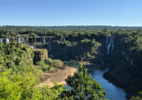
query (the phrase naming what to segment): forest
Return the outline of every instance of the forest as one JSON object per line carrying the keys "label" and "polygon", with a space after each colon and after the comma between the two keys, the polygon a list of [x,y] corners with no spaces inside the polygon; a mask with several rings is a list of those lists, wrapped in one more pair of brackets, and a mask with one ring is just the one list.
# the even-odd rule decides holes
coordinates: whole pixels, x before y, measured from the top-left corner
{"label": "forest", "polygon": [[[113,27],[115,28],[110,27],[100,26],[99,28],[81,26],[55,27],[32,27],[24,26],[26,27],[18,26],[0,26],[0,38],[11,37],[17,37],[20,35],[24,35],[30,38],[33,38],[38,36],[53,37],[59,37],[55,44],[64,48],[72,46],[73,41],[69,38],[75,37],[76,41],[74,41],[74,46],[81,45],[88,46],[88,45],[92,48],[90,52],[86,52],[82,55],[78,55],[73,59],[77,60],[94,61],[99,61],[99,59],[104,59],[105,62],[108,63],[111,61],[110,71],[105,74],[112,77],[116,81],[119,79],[118,76],[120,77],[120,84],[125,86],[131,87],[131,92],[139,94],[130,98],[133,100],[142,100],[142,85],[141,77],[142,77],[141,70],[142,72],[142,61],[141,57],[142,53],[142,32],[141,28],[137,28],[131,27],[132,28]],[[15,41],[11,43],[0,43],[0,99],[3,100],[52,100],[96,100],[100,99],[101,100],[105,100],[106,92],[100,84],[89,76],[87,74],[87,70],[83,71],[83,67],[82,63],[79,63],[79,73],[74,73],[74,76],[68,76],[68,79],[65,80],[68,85],[72,87],[72,90],[68,90],[61,85],[59,85],[54,81],[55,86],[51,88],[48,86],[40,87],[36,87],[43,79],[42,72],[47,72],[52,71],[56,69],[61,69],[65,67],[65,65],[60,59],[56,59],[56,54],[49,55],[49,57],[42,60],[34,64],[31,60],[35,56],[30,47],[29,47]],[[103,55],[101,50],[96,50],[103,45],[103,39],[112,36],[114,36],[116,40],[118,50],[114,51],[113,55],[109,56]],[[125,59],[128,58],[129,60]]]}

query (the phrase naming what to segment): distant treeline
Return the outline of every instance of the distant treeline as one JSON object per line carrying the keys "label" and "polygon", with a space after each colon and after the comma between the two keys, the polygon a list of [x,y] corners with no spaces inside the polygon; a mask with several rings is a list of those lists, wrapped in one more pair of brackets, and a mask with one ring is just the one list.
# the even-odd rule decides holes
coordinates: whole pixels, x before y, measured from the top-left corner
{"label": "distant treeline", "polygon": [[[82,44],[87,44],[85,45],[91,44],[95,47],[101,46],[100,45],[97,40],[98,39],[102,39],[99,37],[108,37],[112,35],[116,38],[119,38],[120,44],[120,48],[118,48],[117,52],[113,57],[112,63],[115,65],[111,74],[111,76],[116,77],[120,77],[123,82],[124,86],[128,86],[132,88],[133,91],[138,92],[136,91],[141,91],[142,87],[142,79],[141,81],[142,73],[142,58],[141,60],[142,52],[142,28],[140,27],[122,27],[100,26],[52,26],[48,27],[32,26],[1,26],[0,29],[0,38],[3,37],[15,37],[18,35],[24,35],[31,38],[31,37],[42,36],[53,36],[58,37],[60,38],[58,42],[56,42],[60,45],[66,46],[70,46],[71,44],[69,40],[66,38],[71,37],[85,37],[79,42]],[[49,65],[46,65],[43,61],[38,63],[38,65],[42,65],[43,66],[39,71],[38,67],[29,62],[30,59],[33,58],[33,55],[29,48],[27,48],[20,44],[16,43],[12,43],[8,44],[1,44],[0,47],[0,81],[3,83],[0,83],[0,88],[4,89],[0,93],[0,99],[18,98],[17,100],[29,99],[33,100],[38,98],[39,99],[47,98],[45,99],[55,100],[58,98],[60,98],[58,94],[63,94],[65,95],[60,95],[64,98],[65,98],[66,95],[76,98],[77,93],[81,94],[80,93],[80,91],[76,92],[72,91],[68,91],[61,88],[64,86],[57,86],[51,89],[46,88],[48,90],[44,90],[41,94],[40,90],[46,89],[44,88],[37,90],[36,91],[34,86],[36,86],[38,80],[36,80],[41,78],[39,76],[41,72],[40,70],[42,69],[43,71],[50,70]],[[85,55],[80,56],[83,57],[87,57],[87,59],[95,59],[97,52],[94,52],[94,56],[86,52]],[[92,90],[91,90],[89,86],[86,90],[84,88],[85,85],[78,85],[78,82],[76,82],[79,87],[79,89],[84,89],[86,94],[87,93],[92,93],[89,91],[94,91],[96,89]],[[96,92],[100,94],[94,94],[92,95],[97,97],[96,98],[105,96],[105,94],[101,94],[101,92]],[[139,96],[133,98],[137,98],[141,99],[142,97],[142,91]],[[83,74],[81,72],[80,76],[76,75],[77,79],[78,78],[82,77]],[[72,83],[72,79],[74,80],[75,79],[69,77],[70,79],[69,83]],[[131,60],[129,61],[124,57],[126,56]],[[94,84],[91,79],[90,84],[96,85]],[[96,41],[90,38],[95,37]],[[85,82],[87,81],[81,80],[81,82]],[[82,97],[86,96],[87,97],[85,94],[82,95]],[[59,100],[66,100],[64,99],[58,99]],[[125,52],[125,55],[121,53]],[[71,85],[76,87],[76,85]],[[132,64],[129,62],[132,61]],[[75,41],[77,46],[77,43],[75,40]],[[101,89],[100,87],[97,89]],[[55,88],[57,92],[55,92]],[[94,100],[96,99],[92,99],[90,100]],[[51,61],[46,61],[49,62]],[[60,61],[55,61],[58,62]],[[52,61],[51,64],[52,66]],[[71,96],[74,95],[76,96]]]}
{"label": "distant treeline", "polygon": [[[17,37],[19,35],[24,35],[28,37],[45,36],[49,36],[66,37],[72,37],[76,36],[74,37],[83,36],[88,37],[96,35],[95,36],[103,35],[101,36],[109,37],[110,35],[114,35],[123,34],[125,36],[131,33],[137,33],[141,34],[142,32],[142,28],[140,27],[124,27],[126,28],[130,28],[128,29],[123,30],[123,27],[119,27],[117,28],[121,28],[116,30],[111,30],[111,28],[115,28],[116,27],[106,26],[59,26],[49,27],[29,26],[1,26],[0,29],[0,38],[11,37]],[[89,29],[90,27],[90,31]],[[72,29],[73,28],[75,29]],[[69,30],[66,30],[67,29]]]}
{"label": "distant treeline", "polygon": [[134,30],[142,29],[142,27],[129,27],[125,26],[127,27],[123,26],[124,27],[118,26],[105,26],[97,25],[99,26],[95,25],[97,26],[0,26],[0,29],[44,29],[59,30],[104,30],[106,28],[109,30],[122,30],[120,29],[124,30],[128,30],[126,29],[131,30],[131,29]]}

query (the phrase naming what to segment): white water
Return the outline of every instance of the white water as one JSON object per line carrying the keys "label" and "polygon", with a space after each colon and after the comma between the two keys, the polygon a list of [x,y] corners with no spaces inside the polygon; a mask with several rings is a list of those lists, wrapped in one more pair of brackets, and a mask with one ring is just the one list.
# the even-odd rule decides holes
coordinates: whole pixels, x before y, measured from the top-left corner
{"label": "white water", "polygon": [[[107,48],[107,54],[114,52],[113,51],[114,45],[113,36],[108,37],[106,38]],[[109,38],[109,42],[108,40]],[[110,50],[110,48],[111,48],[111,49]]]}
{"label": "white water", "polygon": [[6,38],[6,43],[9,43],[9,38]]}
{"label": "white water", "polygon": [[111,44],[109,43],[107,46],[107,54],[111,53],[110,52],[110,48]]}
{"label": "white water", "polygon": [[44,36],[44,43],[46,43],[45,38]]}
{"label": "white water", "polygon": [[3,43],[3,41],[1,37],[0,39],[0,43]]}

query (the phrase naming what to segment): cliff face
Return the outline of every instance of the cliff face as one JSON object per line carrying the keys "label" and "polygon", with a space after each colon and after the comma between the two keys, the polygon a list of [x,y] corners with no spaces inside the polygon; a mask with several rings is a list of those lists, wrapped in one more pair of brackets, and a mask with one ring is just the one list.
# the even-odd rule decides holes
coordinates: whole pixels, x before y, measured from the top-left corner
{"label": "cliff face", "polygon": [[47,49],[33,49],[32,51],[34,52],[34,56],[33,60],[34,64],[37,62],[46,58],[48,58],[48,53]]}
{"label": "cliff face", "polygon": [[[130,100],[130,97],[135,96],[137,95],[138,91],[141,91],[142,86],[141,81],[142,83],[141,78],[141,67],[140,67],[137,65],[141,62],[140,59],[139,60],[137,56],[135,59],[135,55],[137,54],[133,55],[133,58],[128,55],[127,55],[123,52],[124,50],[124,45],[126,45],[122,42],[120,41],[125,37],[121,37],[117,36],[116,38],[115,36],[114,43],[115,44],[114,47],[113,54],[108,57],[107,62],[111,64],[110,68],[111,69],[102,76],[106,79],[107,79],[107,80],[115,85],[116,85],[124,90],[127,94],[127,96],[126,96],[128,100]],[[127,50],[129,50],[129,48],[128,47],[127,49],[126,52],[130,52],[128,51]],[[135,62],[138,61],[137,63]]]}
{"label": "cliff face", "polygon": [[[91,36],[82,36],[74,37],[70,36],[65,38],[64,37],[62,38],[58,37],[54,37],[38,38],[37,36],[36,40],[31,38],[30,37],[28,41],[29,43],[32,42],[37,43],[38,41],[38,43],[38,44],[31,45],[34,47],[32,48],[40,48],[40,49],[44,48],[48,50],[49,52],[46,54],[48,55],[52,58],[54,59],[69,60],[73,59],[76,60],[82,60],[84,59],[80,57],[86,55],[86,53],[91,54],[95,53],[95,51],[99,52],[99,54],[103,57],[105,55],[106,51],[106,43],[105,45],[106,38],[103,36],[97,36],[93,35]],[[102,46],[98,47],[100,46],[94,46],[93,48],[93,45],[87,44],[83,44],[79,42],[84,39],[91,39],[89,40],[95,39],[97,43],[98,41]],[[36,56],[39,55],[38,52],[34,52],[35,56],[34,61],[38,61],[45,57],[47,57],[42,54],[39,54],[43,56]],[[69,45],[64,45],[64,46],[60,44],[57,43],[57,41],[62,41],[64,40],[71,44]],[[44,43],[44,38],[46,41],[46,43]],[[41,41],[41,43],[39,43],[39,42]]]}
{"label": "cliff face", "polygon": [[[75,60],[84,60],[83,56],[84,58],[87,54],[88,55],[94,59],[89,60],[87,61],[90,61],[94,63],[101,64],[103,61],[106,65],[108,64],[110,68],[110,71],[109,71],[104,74],[104,78],[105,78],[116,85],[122,88],[128,93],[129,93],[128,97],[137,92],[138,91],[134,91],[137,87],[133,87],[135,86],[132,84],[136,83],[134,81],[133,83],[127,79],[133,79],[132,72],[131,73],[132,66],[130,68],[130,62],[127,61],[126,57],[122,54],[123,50],[123,45],[120,40],[120,39],[124,38],[118,36],[114,37],[114,46],[113,51],[111,54],[107,54],[107,48],[108,44],[106,42],[106,38],[102,36],[97,37],[93,36],[90,37],[69,37],[65,39],[71,42],[71,45],[69,46],[65,46],[58,44],[57,45],[57,40],[61,40],[59,38],[55,38],[50,40],[50,44],[44,44],[36,47],[39,48],[47,48],[45,49],[38,49],[34,49],[34,51],[33,51],[35,55],[34,60],[33,58],[34,62],[35,63],[49,56],[50,57],[53,59],[68,60],[74,59]],[[97,42],[101,43],[101,46],[93,46],[89,44],[82,44],[80,41],[87,38],[91,40],[92,39],[94,38]],[[94,53],[95,52],[97,52],[97,55],[95,55],[95,59],[91,56],[90,55]],[[76,42],[78,44],[74,45],[72,45]],[[130,93],[130,91],[133,91],[133,92]],[[48,52],[47,50],[48,48]],[[85,54],[86,52],[86,55]],[[136,70],[135,71],[136,73]]]}
{"label": "cliff face", "polygon": [[[64,40],[70,41],[71,45],[69,46],[63,46],[56,43],[58,42],[55,42],[56,40],[50,42],[51,50],[51,52],[49,52],[50,57],[54,59],[66,60],[70,60],[72,59],[77,60],[81,60],[81,55],[83,55],[88,52],[89,54],[93,54],[95,51],[99,52],[99,53],[102,57],[105,56],[106,52],[105,54],[106,50],[106,43],[105,45],[106,38],[102,36],[103,37],[99,36],[101,37],[85,37],[81,36],[83,37],[69,37]],[[88,39],[92,40],[94,38],[96,41],[97,42],[101,44],[100,46],[94,46],[90,44],[84,44],[80,42],[80,41],[84,39]],[[44,46],[46,45],[43,46],[46,47],[48,47],[48,51],[50,49],[49,46],[49,45]]]}

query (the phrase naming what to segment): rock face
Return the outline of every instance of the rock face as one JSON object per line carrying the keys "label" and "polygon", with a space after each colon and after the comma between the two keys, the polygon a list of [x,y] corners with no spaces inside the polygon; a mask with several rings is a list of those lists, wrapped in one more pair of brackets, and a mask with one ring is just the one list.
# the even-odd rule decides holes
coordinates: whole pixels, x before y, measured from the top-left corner
{"label": "rock face", "polygon": [[[48,54],[53,59],[68,60],[74,59],[75,60],[79,60],[75,58],[76,56],[80,56],[88,52],[91,54],[95,51],[98,51],[99,53],[98,57],[96,58],[101,60],[99,61],[94,60],[91,62],[98,64],[99,64],[99,62],[104,64],[105,62],[105,65],[110,64],[107,66],[110,66],[110,71],[109,71],[104,74],[104,78],[108,80],[114,84],[124,89],[124,91],[126,91],[128,99],[132,94],[134,94],[135,87],[133,87],[133,84],[128,84],[130,83],[126,81],[126,79],[128,75],[124,73],[127,71],[123,70],[119,73],[117,73],[116,69],[117,65],[123,65],[123,62],[118,63],[118,60],[126,60],[126,59],[123,54],[122,53],[122,45],[124,44],[121,44],[120,39],[121,37],[115,36],[117,37],[111,37],[107,38],[102,36],[95,37],[96,36],[85,37],[81,36],[77,37],[74,37],[74,40],[73,37],[68,37],[64,40],[67,40],[71,42],[71,45],[69,46],[62,46],[57,44],[56,41],[61,39],[54,37],[50,39],[45,39],[48,40],[49,44],[41,44],[35,48],[41,48],[39,49],[33,49],[33,51],[35,55],[33,61],[35,64],[38,60],[39,61],[48,57]],[[101,43],[101,46],[97,48],[92,48],[92,46],[88,45],[81,44],[80,41],[81,40],[85,39],[85,38],[89,39],[93,39],[94,38],[97,42]],[[74,42],[80,43],[76,45],[73,45],[73,41]],[[133,61],[132,60],[130,64],[130,61],[129,64],[133,65]],[[120,57],[119,58],[121,59],[114,59],[116,58]],[[48,53],[47,48],[49,51],[49,53]],[[42,48],[46,48],[46,49],[42,49]],[[118,67],[119,69],[121,68],[119,67]],[[124,75],[122,74],[123,72],[124,74]],[[123,59],[124,57],[125,59]],[[78,59],[80,60],[82,59]],[[127,63],[126,65],[128,65]],[[122,69],[124,69],[123,67]],[[125,75],[125,79],[124,77]],[[42,42],[42,39],[41,40]],[[121,74],[123,75],[120,75]]]}
{"label": "rock face", "polygon": [[47,49],[33,49],[32,51],[34,52],[34,56],[33,60],[34,64],[37,62],[46,58],[48,58],[48,53]]}
{"label": "rock face", "polygon": [[[135,81],[135,76],[132,75],[135,73],[136,69],[134,69],[133,65],[133,61],[132,61],[128,59],[129,57],[130,56],[126,56],[125,53],[122,48],[123,48],[123,43],[121,43],[121,39],[124,37],[115,37],[114,42],[115,46],[114,44],[113,54],[108,56],[108,59],[104,62],[110,63],[109,68],[111,69],[108,72],[104,73],[103,77],[109,81],[110,82],[119,87],[123,89],[127,94],[126,96],[127,100],[131,100],[129,99],[133,96],[137,96],[137,92],[139,91],[139,86],[137,85],[138,86],[134,85],[138,83],[133,82]],[[132,69],[133,69],[133,71],[129,71]],[[131,61],[131,63],[129,62]],[[132,80],[129,80],[130,79]]]}
{"label": "rock face", "polygon": [[[74,59],[75,60],[82,60],[80,59],[76,59],[76,57],[78,57],[84,54],[85,53],[89,52],[91,54],[95,52],[93,51],[98,51],[102,53],[101,55],[104,56],[106,53],[106,42],[105,44],[106,38],[102,36],[98,37],[91,36],[91,37],[80,36],[78,37],[69,37],[64,40],[66,40],[71,42],[71,45],[69,46],[64,46],[58,45],[56,41],[58,41],[58,38],[52,39],[51,38],[50,44],[46,44],[42,46],[42,48],[46,48],[50,51],[49,54],[52,59],[68,60]],[[87,39],[93,39],[93,37],[96,41],[97,42],[101,43],[102,47],[101,45],[98,49],[98,47],[93,47],[93,45],[86,44],[86,45],[80,43],[80,40]],[[75,44],[76,43],[78,44]]]}

